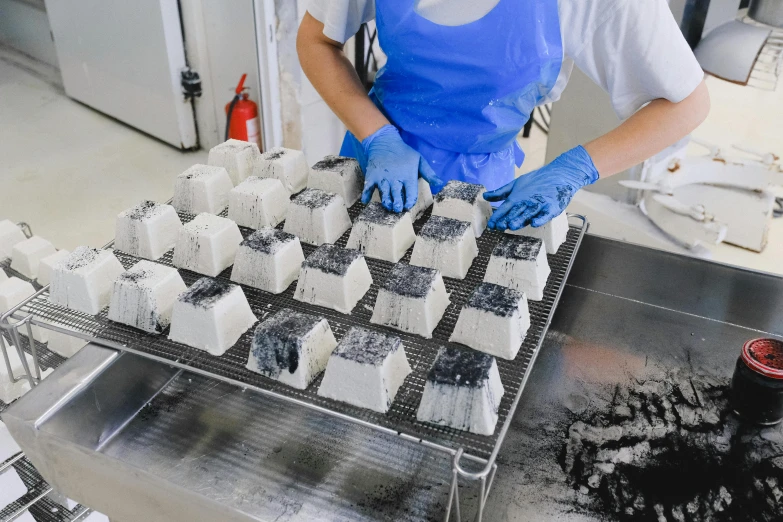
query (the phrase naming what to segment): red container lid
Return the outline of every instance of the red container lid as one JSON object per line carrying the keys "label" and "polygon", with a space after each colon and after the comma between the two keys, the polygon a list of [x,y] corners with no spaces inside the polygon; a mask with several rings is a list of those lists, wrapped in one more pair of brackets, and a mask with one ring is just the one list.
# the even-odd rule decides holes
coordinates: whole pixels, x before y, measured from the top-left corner
{"label": "red container lid", "polygon": [[783,380],[783,341],[774,339],[763,338],[748,341],[744,345],[741,354],[741,358],[748,367],[758,373],[770,378]]}

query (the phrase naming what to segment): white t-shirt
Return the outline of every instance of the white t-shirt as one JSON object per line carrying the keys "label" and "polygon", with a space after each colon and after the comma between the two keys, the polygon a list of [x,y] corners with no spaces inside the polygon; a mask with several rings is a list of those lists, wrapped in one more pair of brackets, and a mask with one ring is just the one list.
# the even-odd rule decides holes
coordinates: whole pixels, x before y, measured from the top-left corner
{"label": "white t-shirt", "polygon": [[[677,25],[665,0],[558,0],[560,21],[565,56],[560,74],[545,102],[557,101],[565,88],[574,64],[595,82],[610,94],[614,109],[621,119],[626,119],[648,102],[662,97],[676,104],[691,94],[703,79],[703,72]],[[342,44],[356,33],[362,24],[375,19],[375,0],[310,0],[308,10],[312,16],[324,24],[324,35]],[[418,0],[417,10],[420,15],[442,25],[461,25],[480,18],[496,6],[499,0]]]}

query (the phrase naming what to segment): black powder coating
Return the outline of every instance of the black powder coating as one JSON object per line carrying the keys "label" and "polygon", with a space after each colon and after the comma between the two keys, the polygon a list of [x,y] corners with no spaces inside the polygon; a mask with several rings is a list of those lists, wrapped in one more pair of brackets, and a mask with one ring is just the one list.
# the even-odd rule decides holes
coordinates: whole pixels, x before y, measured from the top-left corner
{"label": "black powder coating", "polygon": [[270,377],[276,378],[284,370],[295,373],[300,363],[299,359],[304,337],[319,325],[324,318],[297,312],[287,308],[281,310],[258,326],[255,331],[252,343],[250,355],[254,358],[261,373]]}
{"label": "black powder coating", "polygon": [[442,202],[448,199],[455,199],[467,202],[467,203],[474,204],[478,199],[485,187],[483,185],[471,184],[455,180],[453,180],[448,182],[445,186],[435,197],[435,202]]}
{"label": "black powder coating", "polygon": [[398,295],[415,298],[425,298],[429,293],[436,279],[438,272],[437,270],[423,267],[401,264],[396,264],[392,269],[381,287],[382,289]]}
{"label": "black powder coating", "polygon": [[86,247],[78,247],[68,256],[62,266],[67,270],[72,271],[86,266],[96,261],[100,256],[103,250]]}
{"label": "black powder coating", "polygon": [[524,261],[534,261],[538,256],[543,244],[541,239],[523,236],[518,236],[505,234],[503,238],[498,243],[493,250],[492,256]]}
{"label": "black powder coating", "polygon": [[319,171],[339,171],[342,176],[352,171],[361,170],[357,159],[331,155],[326,157],[312,166],[312,170]]}
{"label": "black powder coating", "polygon": [[139,285],[138,284],[145,280],[149,278],[153,275],[152,271],[144,269],[137,269],[131,268],[131,269],[123,273],[119,276],[118,281],[126,282]]}
{"label": "black powder coating", "polygon": [[362,364],[377,366],[381,365],[389,355],[402,347],[402,341],[398,337],[367,329],[356,327],[352,327],[340,342],[333,353],[337,356]]}
{"label": "black powder coating", "polygon": [[307,188],[300,193],[291,200],[291,203],[295,205],[302,206],[312,209],[323,208],[327,206],[338,197],[337,194],[326,192],[322,190],[313,188]]}
{"label": "black powder coating", "polygon": [[238,285],[231,284],[215,279],[205,277],[198,280],[185,292],[179,296],[177,301],[204,308],[208,308],[216,303],[222,298],[231,292]]}
{"label": "black powder coating", "polygon": [[394,226],[401,220],[404,214],[391,211],[384,208],[380,202],[370,202],[359,215],[356,220],[357,222],[364,222],[384,226]]}
{"label": "black powder coating", "polygon": [[467,230],[472,228],[470,223],[446,217],[433,215],[422,228],[418,236],[430,239],[442,242],[449,241],[456,241],[462,238]]}
{"label": "black powder coating", "polygon": [[129,211],[125,216],[129,219],[136,221],[141,221],[154,215],[159,211],[158,206],[155,202],[147,200],[142,202],[131,209]]}
{"label": "black powder coating", "polygon": [[693,375],[678,371],[659,380],[649,380],[615,390],[613,401],[607,408],[586,413],[567,427],[560,457],[560,464],[572,488],[579,492],[579,510],[588,510],[607,519],[623,521],[679,521],[700,522],[783,521],[783,431],[779,428],[761,428],[742,422],[731,411],[728,385],[709,376]]}
{"label": "black powder coating", "polygon": [[439,350],[438,355],[427,377],[428,382],[435,384],[470,387],[481,387],[488,379],[490,370],[495,360],[491,355],[473,350],[453,347],[444,347]]}
{"label": "black powder coating", "polygon": [[286,155],[286,149],[274,149],[262,155],[262,159],[268,161],[274,161]]}
{"label": "black powder coating", "polygon": [[296,236],[279,229],[260,229],[251,234],[248,238],[243,241],[240,246],[246,247],[258,252],[268,254],[273,254],[279,250],[283,245],[296,240]]}
{"label": "black powder coating", "polygon": [[516,290],[495,284],[484,282],[479,285],[475,288],[468,301],[466,307],[488,312],[500,317],[511,317],[518,311],[520,302],[524,296],[522,293]]}
{"label": "black powder coating", "polygon": [[343,248],[329,243],[320,246],[304,261],[303,267],[316,269],[326,273],[344,276],[347,272],[350,266],[358,259],[363,258],[363,255],[357,250]]}

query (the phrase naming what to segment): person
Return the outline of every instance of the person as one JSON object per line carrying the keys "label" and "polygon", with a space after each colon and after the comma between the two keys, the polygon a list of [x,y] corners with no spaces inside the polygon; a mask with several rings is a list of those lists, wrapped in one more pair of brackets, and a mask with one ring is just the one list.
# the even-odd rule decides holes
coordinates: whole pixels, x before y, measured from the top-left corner
{"label": "person", "polygon": [[[297,47],[302,68],[315,88],[348,129],[341,153],[358,159],[365,174],[364,204],[377,188],[385,208],[398,212],[412,208],[416,201],[418,177],[426,179],[437,193],[449,179],[481,184],[487,188],[484,198],[499,205],[490,219],[488,227],[501,230],[543,225],[562,212],[579,189],[638,164],[691,133],[709,113],[709,98],[701,69],[664,0],[311,0],[298,32]],[[537,106],[557,100],[564,89],[574,64],[610,94],[614,110],[624,122],[603,136],[569,150],[544,167],[514,179],[515,169],[525,157],[515,139]],[[379,42],[388,59],[368,96],[342,46],[365,22],[375,19]]]}

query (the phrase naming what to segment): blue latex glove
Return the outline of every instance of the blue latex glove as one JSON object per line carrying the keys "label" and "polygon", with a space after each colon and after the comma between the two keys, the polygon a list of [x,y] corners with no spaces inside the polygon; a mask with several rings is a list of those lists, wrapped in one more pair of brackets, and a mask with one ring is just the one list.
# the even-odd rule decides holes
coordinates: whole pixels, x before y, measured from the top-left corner
{"label": "blue latex glove", "polygon": [[549,164],[528,174],[520,176],[510,183],[496,190],[484,193],[484,198],[491,202],[506,201],[492,214],[487,227],[498,230],[517,230],[526,226],[540,227],[562,213],[576,192],[583,187],[593,183],[600,177],[590,156],[581,145],[560,155]]}
{"label": "blue latex glove", "polygon": [[432,185],[441,184],[431,167],[421,155],[403,141],[397,129],[392,125],[386,125],[364,140],[362,144],[367,160],[364,189],[362,195],[361,203],[368,204],[376,187],[379,189],[382,205],[388,210],[399,213],[405,210],[410,210],[416,203],[418,196],[418,179],[419,175]]}

